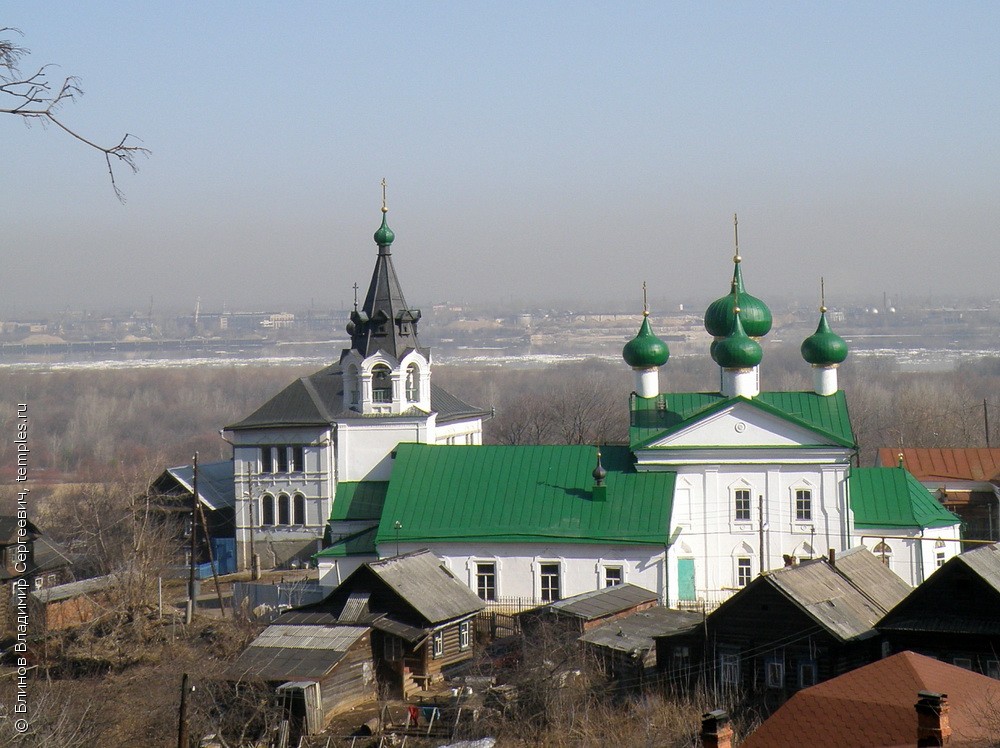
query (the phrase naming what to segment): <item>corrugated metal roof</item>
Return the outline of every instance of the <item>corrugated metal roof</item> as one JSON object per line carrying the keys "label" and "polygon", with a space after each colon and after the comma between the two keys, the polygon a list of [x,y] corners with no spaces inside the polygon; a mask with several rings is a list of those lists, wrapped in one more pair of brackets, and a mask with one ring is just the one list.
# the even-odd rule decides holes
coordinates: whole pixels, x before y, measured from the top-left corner
{"label": "corrugated metal roof", "polygon": [[[311,375],[294,381],[244,419],[228,426],[225,430],[243,430],[280,427],[313,426],[325,426],[340,418],[363,418],[359,412],[343,407],[343,373],[338,362]],[[467,417],[485,416],[489,413],[470,405],[432,383],[430,387],[431,409],[437,413],[437,423],[443,423]],[[393,418],[398,416],[384,415],[377,418]]]}
{"label": "corrugated metal roof", "polygon": [[368,604],[369,603],[370,593],[366,591],[357,591],[351,593],[348,598],[340,615],[341,622],[356,622],[362,620],[370,615]]}
{"label": "corrugated metal roof", "polygon": [[234,677],[253,677],[268,680],[289,680],[320,677],[330,670],[344,655],[370,628],[363,626],[326,626],[273,624],[265,629],[240,656],[229,670]]}
{"label": "corrugated metal roof", "polygon": [[873,468],[852,468],[848,480],[849,503],[854,514],[856,528],[930,528],[947,527],[960,523],[961,519],[943,507],[940,503],[917,479],[906,470],[898,467],[888,468],[877,467]]}
{"label": "corrugated metal roof", "polygon": [[364,565],[369,569],[431,624],[435,624],[468,615],[484,608],[484,602],[463,583],[457,579],[432,552],[424,550],[393,557]]}
{"label": "corrugated metal roof", "polygon": [[338,482],[335,497],[330,516],[330,521],[359,520],[372,520],[377,521],[381,516],[389,484],[388,481],[360,481],[356,482]]}
{"label": "corrugated metal roof", "polygon": [[889,611],[913,590],[910,586],[863,546],[859,546],[836,555],[835,564],[836,571],[847,578],[855,586],[871,598],[885,611]]}
{"label": "corrugated metal roof", "polygon": [[873,634],[873,626],[888,612],[873,601],[879,596],[875,590],[864,593],[831,567],[824,558],[770,572],[759,578],[738,594],[751,594],[751,588],[757,584],[770,584],[775,587],[830,633],[844,641]]}
{"label": "corrugated metal roof", "polygon": [[656,606],[627,616],[597,627],[580,637],[580,641],[622,652],[649,651],[655,644],[654,637],[673,635],[701,624],[704,618],[701,613],[682,611]]}
{"label": "corrugated metal roof", "polygon": [[101,576],[40,589],[31,592],[32,597],[42,603],[54,602],[100,591],[106,589],[113,583],[114,579],[112,575]]}
{"label": "corrugated metal roof", "polygon": [[393,543],[398,535],[394,523],[401,522],[398,538],[408,542],[511,542],[544,540],[548,542],[641,544],[662,545],[668,540],[675,474],[671,472],[636,473],[627,447],[602,447],[602,462],[607,472],[605,501],[595,501],[592,496],[595,449],[589,446],[440,446],[399,444],[376,544]]}
{"label": "corrugated metal roof", "polygon": [[903,449],[879,448],[878,453],[878,465],[885,467],[894,467],[898,465],[900,452],[903,456],[904,467],[921,481],[944,480],[956,480],[982,482],[1000,481],[1000,448],[907,448]]}
{"label": "corrugated metal roof", "polygon": [[[199,499],[211,510],[217,510],[223,508],[231,508],[235,506],[235,492],[233,459],[217,462],[199,464],[198,487]],[[167,468],[166,473],[170,476],[188,492],[193,493],[194,470],[192,464]]]}
{"label": "corrugated metal roof", "polygon": [[571,616],[587,621],[625,611],[644,603],[655,602],[658,598],[658,594],[635,585],[626,583],[583,593],[551,603],[544,607],[561,615]]}
{"label": "corrugated metal roof", "polygon": [[917,716],[914,710],[918,692],[929,691],[947,695],[952,733],[949,746],[991,745],[996,736],[995,705],[1000,702],[1000,681],[912,652],[902,652],[796,693],[741,744],[741,748],[855,748],[913,746],[917,744]]}
{"label": "corrugated metal roof", "polygon": [[418,642],[429,634],[427,630],[412,626],[384,617],[373,622],[372,627],[376,629],[402,638],[410,642]]}
{"label": "corrugated metal roof", "polygon": [[855,446],[855,441],[850,421],[845,394],[841,390],[830,396],[821,396],[813,392],[762,392],[754,398],[726,397],[718,393],[669,393],[663,396],[667,407],[661,409],[658,398],[633,398],[631,415],[630,442],[633,449],[642,447],[676,430],[687,426],[737,401],[744,401],[815,432],[829,440],[844,446]]}

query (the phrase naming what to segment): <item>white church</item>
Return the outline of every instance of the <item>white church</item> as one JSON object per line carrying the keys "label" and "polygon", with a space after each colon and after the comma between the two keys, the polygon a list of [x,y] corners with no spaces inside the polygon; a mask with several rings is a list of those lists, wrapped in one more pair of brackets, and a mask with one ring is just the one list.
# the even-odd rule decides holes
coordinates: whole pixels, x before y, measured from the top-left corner
{"label": "white church", "polygon": [[669,379],[668,346],[653,333],[646,312],[622,355],[635,377],[635,390],[621,417],[630,419],[630,444],[600,446],[483,446],[483,423],[490,413],[460,400],[432,383],[432,352],[419,343],[420,311],[407,305],[391,259],[394,233],[388,227],[384,202],[374,270],[364,303],[350,314],[351,345],[334,364],[292,383],[244,419],[224,429],[231,443],[237,567],[248,568],[255,554],[265,567],[316,560],[323,585],[335,586],[363,562],[430,547],[455,575],[486,600],[550,601],[626,581],[655,591],[670,605],[716,604],[763,572],[800,560],[865,544],[907,582],[916,584],[959,550],[960,522],[903,468],[859,468],[845,394],[838,386],[837,370],[848,354],[846,342],[831,331],[822,307],[817,331],[802,343],[802,355],[815,374],[813,390],[781,393],[761,388],[762,340],[773,323],[768,306],[745,291],[738,247],[730,292],[709,306],[704,320],[720,375],[718,392],[669,392],[660,383]]}

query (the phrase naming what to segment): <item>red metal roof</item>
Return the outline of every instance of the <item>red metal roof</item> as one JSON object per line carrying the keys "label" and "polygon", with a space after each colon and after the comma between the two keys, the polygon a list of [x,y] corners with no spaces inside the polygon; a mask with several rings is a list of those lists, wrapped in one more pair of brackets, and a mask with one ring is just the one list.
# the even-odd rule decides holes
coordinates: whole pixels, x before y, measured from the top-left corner
{"label": "red metal roof", "polygon": [[878,452],[878,465],[887,467],[899,465],[899,454],[903,455],[904,467],[921,481],[944,479],[961,480],[983,482],[1000,481],[1000,448],[906,448],[902,449],[880,448]]}
{"label": "red metal roof", "polygon": [[983,741],[1000,733],[1000,714],[995,706],[1000,703],[1000,681],[907,650],[797,693],[745,740],[739,748],[892,748],[916,745],[917,715],[914,708],[921,690],[947,694],[952,735],[950,746],[985,745]]}

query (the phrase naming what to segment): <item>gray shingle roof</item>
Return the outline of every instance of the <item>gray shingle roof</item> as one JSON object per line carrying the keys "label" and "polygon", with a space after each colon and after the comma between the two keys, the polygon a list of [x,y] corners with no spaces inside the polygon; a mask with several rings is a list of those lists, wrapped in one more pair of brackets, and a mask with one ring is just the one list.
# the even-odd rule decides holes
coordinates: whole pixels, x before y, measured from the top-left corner
{"label": "gray shingle roof", "polygon": [[549,604],[546,608],[562,616],[570,616],[588,621],[622,612],[641,604],[657,601],[658,597],[656,593],[631,584],[622,584],[580,594]]}
{"label": "gray shingle roof", "polygon": [[[343,373],[339,364],[333,364],[311,375],[294,381],[244,419],[226,427],[226,430],[244,430],[264,428],[307,426],[325,426],[337,419],[348,418],[364,418],[359,412],[343,407]],[[430,384],[431,409],[438,414],[436,422],[441,423],[472,416],[485,416],[489,413],[470,405],[435,384]],[[375,417],[386,419],[400,416],[380,415]]]}
{"label": "gray shingle roof", "polygon": [[835,569],[886,611],[890,610],[911,592],[912,588],[863,546],[860,546],[841,553],[835,560]]}
{"label": "gray shingle roof", "polygon": [[963,553],[956,557],[955,563],[961,563],[967,566],[984,581],[1000,593],[1000,543],[990,544]]}
{"label": "gray shingle roof", "polygon": [[432,625],[475,613],[484,607],[483,601],[445,567],[441,560],[429,550],[423,550],[370,563],[366,566],[410,605]]}
{"label": "gray shingle roof", "polygon": [[580,637],[580,641],[621,652],[648,651],[655,645],[654,637],[669,636],[702,624],[703,618],[701,613],[682,611],[656,606],[610,622],[592,629]]}
{"label": "gray shingle roof", "polygon": [[769,572],[755,579],[743,590],[724,604],[713,616],[751,595],[763,585],[772,586],[825,630],[842,641],[867,638],[875,634],[874,627],[895,603],[906,597],[910,589],[866,549],[859,547],[842,553],[833,567],[825,557]]}

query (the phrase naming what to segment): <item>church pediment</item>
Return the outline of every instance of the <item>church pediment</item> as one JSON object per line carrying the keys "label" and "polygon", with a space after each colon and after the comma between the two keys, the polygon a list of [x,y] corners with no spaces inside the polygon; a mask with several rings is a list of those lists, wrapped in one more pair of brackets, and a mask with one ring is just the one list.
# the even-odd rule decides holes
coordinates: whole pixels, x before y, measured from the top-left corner
{"label": "church pediment", "polygon": [[750,401],[741,399],[688,421],[646,444],[644,448],[655,449],[659,448],[730,447],[753,447],[757,448],[815,446],[842,446],[835,438],[796,420]]}

